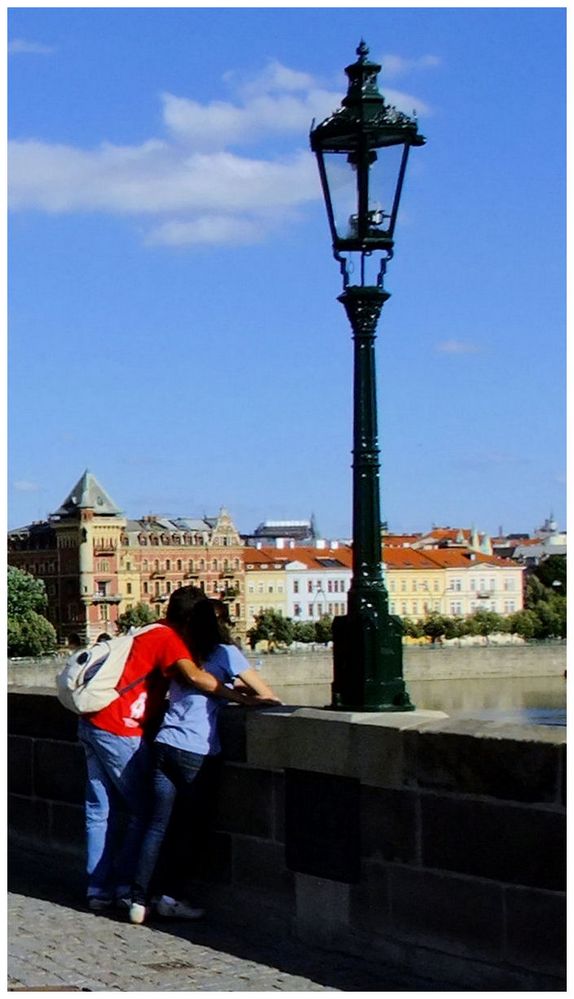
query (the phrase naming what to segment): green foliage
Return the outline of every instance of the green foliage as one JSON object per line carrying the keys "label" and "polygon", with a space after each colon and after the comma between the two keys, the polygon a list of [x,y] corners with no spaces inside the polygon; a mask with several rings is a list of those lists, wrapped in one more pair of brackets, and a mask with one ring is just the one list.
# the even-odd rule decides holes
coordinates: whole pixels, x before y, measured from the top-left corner
{"label": "green foliage", "polygon": [[294,639],[294,625],[291,619],[283,617],[277,610],[268,609],[255,616],[255,625],[246,633],[251,647],[255,648],[258,641],[266,640],[269,644],[269,650],[273,651],[279,645],[291,645]]}
{"label": "green foliage", "polygon": [[121,633],[127,633],[132,627],[137,628],[155,622],[158,618],[156,612],[148,605],[140,602],[134,605],[131,609],[127,610],[117,618],[117,627]]}
{"label": "green foliage", "polygon": [[55,651],[57,644],[57,637],[55,629],[47,619],[33,610],[29,610],[18,617],[8,617],[8,656],[35,656]]}
{"label": "green foliage", "polygon": [[567,584],[567,560],[565,555],[551,555],[541,561],[534,571],[534,576],[546,587],[560,595],[566,596]]}
{"label": "green foliage", "polygon": [[414,638],[421,638],[424,634],[423,625],[421,621],[408,618],[403,618],[402,623],[404,635]]}
{"label": "green foliage", "polygon": [[326,645],[332,640],[332,630],[333,618],[329,615],[324,615],[314,624],[315,634],[315,638],[317,642]]}
{"label": "green foliage", "polygon": [[465,620],[464,629],[464,633],[468,635],[479,635],[486,636],[492,633],[503,633],[507,631],[508,627],[506,619],[493,611],[479,610]]}
{"label": "green foliage", "polygon": [[44,582],[23,571],[9,566],[7,586],[7,643],[9,656],[34,656],[54,651],[57,646],[57,637],[54,627],[41,613],[47,606],[47,596]]}
{"label": "green foliage", "polygon": [[[552,638],[566,638],[567,599],[561,588],[555,587],[551,583],[559,577],[555,572],[561,567],[553,560],[563,558],[560,556],[552,556],[541,564],[535,572],[527,577],[525,589],[525,608],[533,613],[536,621],[534,633],[532,637],[540,640]],[[539,577],[540,570],[551,562],[544,578],[553,579],[548,587]],[[563,571],[564,590],[566,585],[565,565]]]}
{"label": "green foliage", "polygon": [[445,637],[447,640],[462,637],[465,633],[465,622],[464,618],[457,616],[452,617],[445,617]]}
{"label": "green foliage", "polygon": [[7,585],[7,611],[8,617],[19,618],[27,612],[32,611],[39,613],[46,609],[48,603],[45,585],[42,579],[37,579],[30,574],[14,567],[9,567]]}
{"label": "green foliage", "polygon": [[508,625],[510,633],[518,635],[524,639],[529,640],[535,638],[539,623],[536,613],[531,610],[524,609],[513,614],[508,619]]}
{"label": "green foliage", "polygon": [[293,640],[298,642],[307,643],[312,643],[316,641],[315,626],[313,622],[294,622],[294,629]]}
{"label": "green foliage", "polygon": [[448,627],[448,619],[444,616],[434,612],[426,616],[422,623],[422,631],[424,635],[431,638],[432,643],[435,643],[437,639],[445,635]]}

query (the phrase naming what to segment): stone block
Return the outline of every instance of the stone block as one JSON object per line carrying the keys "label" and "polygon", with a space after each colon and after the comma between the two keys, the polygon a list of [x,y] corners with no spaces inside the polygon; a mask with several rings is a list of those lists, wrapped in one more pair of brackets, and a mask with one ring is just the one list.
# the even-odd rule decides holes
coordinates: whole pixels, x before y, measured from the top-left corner
{"label": "stone block", "polygon": [[549,809],[482,801],[429,794],[423,794],[421,798],[421,825],[422,863],[425,867],[456,872],[503,882],[560,891],[565,887],[565,815]]}
{"label": "stone block", "polygon": [[285,895],[291,898],[294,892],[294,874],[285,866],[285,851],[283,845],[236,835],[233,836],[232,857],[233,883],[245,886],[256,885],[259,892],[265,895]]}
{"label": "stone block", "polygon": [[273,790],[273,839],[278,842],[285,843],[285,777],[284,773],[274,773],[272,782]]}
{"label": "stone block", "polygon": [[418,858],[418,810],[416,793],[406,790],[375,788],[362,786],[360,799],[361,821],[361,844],[362,856],[366,858],[407,863],[415,863]]}
{"label": "stone block", "polygon": [[29,797],[33,795],[33,739],[25,737],[8,735],[7,755],[8,777],[8,790],[14,793],[24,795]]}
{"label": "stone block", "polygon": [[287,770],[285,777],[285,839],[287,866],[292,870],[339,882],[357,882],[360,876],[360,786],[358,781],[329,774],[321,774],[297,770]]}
{"label": "stone block", "polygon": [[49,738],[72,742],[77,740],[78,716],[67,710],[61,705],[54,693],[41,693],[30,691],[10,691],[8,695],[8,709],[7,713],[8,731],[12,734],[25,735],[37,738]]}
{"label": "stone block", "polygon": [[564,894],[517,888],[507,888],[506,893],[506,916],[507,924],[505,957],[509,964],[558,975],[564,975],[566,967],[566,900]]}
{"label": "stone block", "polygon": [[391,919],[388,869],[380,864],[364,861],[361,866],[361,878],[359,883],[350,886],[350,903],[349,916],[351,928],[369,934],[382,935],[392,933],[393,927]]}
{"label": "stone block", "polygon": [[299,872],[295,880],[296,910],[296,921],[295,928],[297,936],[307,944],[336,948],[345,940],[349,931],[350,909],[350,885],[307,875]]}
{"label": "stone block", "polygon": [[44,847],[49,843],[50,829],[50,810],[49,803],[38,799],[32,799],[9,793],[7,813],[10,832],[16,836]]}
{"label": "stone block", "polygon": [[352,729],[352,752],[355,762],[356,772],[363,784],[379,787],[398,788],[403,786],[405,779],[405,745],[404,736],[400,729],[395,727],[385,727],[374,724],[355,724]]}
{"label": "stone block", "polygon": [[45,739],[35,741],[34,748],[34,775],[36,794],[40,797],[75,804],[83,804],[85,793],[85,762],[84,751],[80,745],[64,742],[55,742]]}
{"label": "stone block", "polygon": [[352,728],[345,713],[328,712],[312,709],[299,709],[289,720],[288,736],[289,740],[289,768],[345,777],[353,777],[357,775],[357,761],[352,751]]}
{"label": "stone block", "polygon": [[289,752],[290,746],[289,740],[291,716],[292,712],[287,708],[269,710],[264,712],[256,711],[247,713],[245,721],[246,725],[246,760],[251,766],[269,769],[283,769],[291,765]]}
{"label": "stone block", "polygon": [[390,898],[393,934],[415,941],[419,945],[450,951],[460,955],[499,961],[501,956],[503,933],[503,887],[497,884],[393,865],[389,870]]}
{"label": "stone block", "polygon": [[223,767],[218,794],[216,820],[217,828],[223,831],[239,833],[271,839],[273,835],[273,774],[257,769],[253,769],[237,763]]}
{"label": "stone block", "polygon": [[83,853],[85,840],[85,822],[83,806],[52,802],[50,806],[51,821],[50,826],[50,840],[53,845],[64,849]]}
{"label": "stone block", "polygon": [[473,722],[466,723],[471,730],[467,735],[460,730],[465,723],[458,722],[455,730],[405,732],[406,751],[412,771],[409,775],[419,787],[499,798],[510,801],[550,803],[555,801],[558,793],[561,746],[555,743],[535,740],[504,738],[503,727],[488,729]]}
{"label": "stone block", "polygon": [[220,712],[218,718],[218,731],[220,739],[222,756],[228,761],[241,762],[246,762],[246,711],[234,705],[223,708]]}

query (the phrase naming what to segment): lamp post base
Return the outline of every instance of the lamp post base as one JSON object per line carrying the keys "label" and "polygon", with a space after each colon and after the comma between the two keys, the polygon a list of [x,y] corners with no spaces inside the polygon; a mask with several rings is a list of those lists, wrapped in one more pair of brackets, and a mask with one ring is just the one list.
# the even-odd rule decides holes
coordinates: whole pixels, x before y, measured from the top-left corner
{"label": "lamp post base", "polygon": [[335,618],[333,624],[333,642],[334,676],[332,687],[332,709],[367,712],[402,712],[414,710],[415,706],[410,700],[402,674],[402,626],[400,620],[392,615],[383,615],[383,620],[374,619],[373,613],[360,608],[342,616]]}

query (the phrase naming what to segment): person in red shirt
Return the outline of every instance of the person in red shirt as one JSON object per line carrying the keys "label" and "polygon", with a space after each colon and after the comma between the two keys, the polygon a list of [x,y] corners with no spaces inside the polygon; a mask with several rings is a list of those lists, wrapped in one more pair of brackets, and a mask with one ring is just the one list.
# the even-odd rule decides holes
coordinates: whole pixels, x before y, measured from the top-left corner
{"label": "person in red shirt", "polygon": [[[246,704],[258,704],[258,697],[231,690],[193,661],[186,641],[191,611],[198,601],[208,599],[200,588],[189,586],[175,590],[170,597],[165,620],[146,627],[136,636],[117,688],[130,687],[104,709],[82,716],[79,722],[78,737],[85,751],[87,768],[85,816],[87,845],[87,906],[96,913],[116,903],[125,906],[129,904],[129,894],[149,806],[149,775],[150,771],[149,738],[154,736],[162,716],[170,674],[176,674],[194,686],[199,692]],[[118,849],[119,819],[122,808],[129,810],[127,827]]]}

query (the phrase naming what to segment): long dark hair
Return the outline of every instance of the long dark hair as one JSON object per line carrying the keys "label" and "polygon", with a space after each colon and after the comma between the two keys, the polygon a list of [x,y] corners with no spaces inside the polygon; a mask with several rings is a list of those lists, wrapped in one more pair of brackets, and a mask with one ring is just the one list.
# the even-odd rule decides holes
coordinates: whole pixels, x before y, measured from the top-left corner
{"label": "long dark hair", "polygon": [[166,615],[167,622],[171,625],[181,634],[189,648],[193,659],[199,662],[205,662],[221,642],[221,638],[216,613],[210,600],[200,588],[192,586],[187,586],[175,590],[170,597]]}

